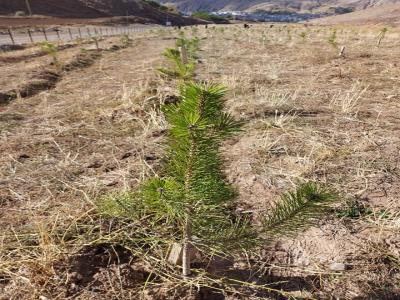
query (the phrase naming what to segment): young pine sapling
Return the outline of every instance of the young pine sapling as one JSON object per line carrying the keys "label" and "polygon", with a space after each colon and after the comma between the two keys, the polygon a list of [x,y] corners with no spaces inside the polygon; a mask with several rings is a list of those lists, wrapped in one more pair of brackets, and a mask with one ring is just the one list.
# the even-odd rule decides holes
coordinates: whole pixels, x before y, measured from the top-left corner
{"label": "young pine sapling", "polygon": [[196,65],[197,53],[199,46],[199,40],[195,38],[190,40],[186,39],[182,36],[176,41],[176,48],[168,48],[164,51],[163,55],[171,62],[172,68],[159,68],[158,71],[162,74],[169,77],[176,78],[180,79],[184,81],[189,81],[193,78]]}
{"label": "young pine sapling", "polygon": [[43,42],[39,45],[41,45],[41,50],[47,54],[48,55],[52,57],[53,63],[56,67],[60,67],[60,64],[58,58],[58,50],[56,45],[50,42],[45,41],[47,42]]}
{"label": "young pine sapling", "polygon": [[382,28],[378,35],[378,37],[377,46],[379,47],[388,30],[388,29],[389,28],[385,27],[383,28]]}
{"label": "young pine sapling", "polygon": [[[159,176],[146,180],[132,196],[109,200],[102,204],[103,211],[113,215],[128,217],[134,221],[145,219],[147,224],[152,224],[154,233],[164,232],[167,240],[173,240],[182,246],[182,277],[188,277],[191,273],[191,250],[194,248],[204,254],[212,252],[231,254],[245,248],[254,246],[257,240],[253,230],[249,227],[246,220],[235,213],[233,200],[235,195],[233,188],[226,182],[223,170],[223,161],[220,151],[221,143],[239,130],[240,126],[230,115],[224,112],[224,96],[226,92],[224,87],[214,84],[204,84],[186,83],[180,89],[180,102],[164,106],[165,117],[170,126],[167,144],[167,157],[163,172]],[[174,228],[167,231],[164,228]]]}

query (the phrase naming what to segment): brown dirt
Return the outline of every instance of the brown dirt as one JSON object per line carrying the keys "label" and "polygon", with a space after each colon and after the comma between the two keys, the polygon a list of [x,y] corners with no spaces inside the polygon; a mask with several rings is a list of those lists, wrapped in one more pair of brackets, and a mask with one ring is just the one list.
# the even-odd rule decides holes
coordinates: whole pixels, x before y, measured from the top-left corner
{"label": "brown dirt", "polygon": [[[0,58],[0,62],[5,63],[13,63],[30,60],[31,59],[47,55],[47,53],[41,50],[36,50],[36,51],[29,53],[21,53],[21,55],[17,55],[19,54],[14,52],[13,53],[1,54]],[[64,44],[66,45],[61,45],[57,46],[57,51],[62,51],[76,46],[78,45],[68,44]],[[35,47],[29,47],[30,50]],[[13,51],[20,50],[22,50],[20,48]],[[22,47],[22,49],[26,49],[26,47]]]}
{"label": "brown dirt", "polygon": [[[291,37],[280,24],[268,29],[266,46],[261,41],[263,26],[255,26],[248,32],[237,26],[225,27],[223,33],[219,28],[199,29],[202,40],[198,78],[222,82],[230,88],[227,104],[228,109],[236,118],[245,120],[243,132],[224,145],[227,177],[238,190],[238,209],[251,215],[256,225],[284,192],[292,189],[299,181],[312,180],[328,184],[340,193],[341,201],[332,208],[332,212],[297,234],[285,235],[263,246],[261,250],[222,264],[212,263],[213,275],[229,277],[218,281],[221,285],[232,279],[247,281],[248,285],[230,284],[225,295],[208,289],[190,290],[187,285],[167,277],[163,280],[151,278],[146,287],[142,284],[155,269],[141,256],[113,243],[110,234],[127,243],[134,235],[128,226],[121,232],[113,221],[105,222],[95,211],[94,201],[104,194],[136,186],[144,178],[157,172],[163,156],[163,141],[166,129],[158,104],[174,98],[176,83],[163,80],[153,71],[163,63],[161,52],[175,41],[163,32],[147,33],[147,38],[135,40],[133,46],[116,52],[107,52],[92,65],[66,74],[53,89],[28,98],[14,100],[0,114],[0,206],[0,227],[5,229],[0,236],[0,292],[5,298],[36,299],[41,296],[51,299],[127,299],[141,295],[146,299],[285,299],[291,296],[301,299],[398,299],[400,294],[399,183],[400,108],[398,31],[389,32],[379,48],[375,47],[377,31],[368,27],[338,29],[338,44],[347,46],[346,58],[338,58],[338,51],[327,42],[331,28],[291,26]],[[356,201],[369,209],[355,217],[349,216],[348,199]],[[287,294],[283,296],[255,287],[267,283]],[[346,271],[333,271],[328,267],[334,262],[346,264]],[[304,42],[299,34],[307,29],[307,38]]]}
{"label": "brown dirt", "polygon": [[[75,55],[63,64],[60,60],[60,66],[56,66],[52,61],[48,67],[38,65],[40,66],[26,74],[29,77],[23,81],[19,86],[10,90],[0,91],[0,104],[6,104],[18,97],[23,98],[30,97],[46,90],[52,89],[65,73],[81,68],[89,66],[102,55],[98,50],[87,50],[83,53],[79,53]],[[47,55],[42,50],[31,54],[24,54],[26,55],[0,57],[0,62],[3,58],[8,64],[9,69],[16,65],[10,65],[10,63],[32,60]],[[60,45],[57,47],[59,51],[70,49],[77,45],[68,44],[64,45]],[[118,50],[124,47],[117,46]],[[65,54],[60,57],[66,58]],[[60,56],[58,51],[57,56]]]}

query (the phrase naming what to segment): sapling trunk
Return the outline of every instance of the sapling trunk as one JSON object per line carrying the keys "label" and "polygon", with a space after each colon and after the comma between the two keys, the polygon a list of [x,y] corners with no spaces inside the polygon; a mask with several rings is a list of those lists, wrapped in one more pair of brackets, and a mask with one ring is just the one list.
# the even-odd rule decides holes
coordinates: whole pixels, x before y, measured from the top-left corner
{"label": "sapling trunk", "polygon": [[182,276],[186,277],[190,276],[191,272],[190,265],[190,250],[192,237],[191,222],[191,217],[192,211],[190,197],[191,182],[193,174],[193,165],[195,153],[196,143],[192,127],[189,128],[190,134],[190,142],[191,142],[188,160],[188,164],[185,176],[185,186],[186,214],[184,222],[183,239],[182,265]]}
{"label": "sapling trunk", "polygon": [[[191,218],[193,209],[190,196],[191,190],[191,183],[193,175],[194,160],[196,155],[197,143],[195,133],[195,126],[191,125],[188,127],[189,133],[190,149],[188,155],[188,162],[185,177],[186,214],[184,224],[183,241],[182,264],[182,274],[184,278],[190,276],[191,272],[190,264],[191,262],[190,251],[191,253],[192,231]],[[203,95],[200,95],[198,104],[196,108],[200,118],[202,118],[204,114],[205,99]]]}
{"label": "sapling trunk", "polygon": [[180,54],[181,56],[181,60],[183,64],[187,65],[189,62],[187,50],[187,49],[184,45],[181,47],[179,47]]}
{"label": "sapling trunk", "polygon": [[186,217],[184,227],[184,238],[183,242],[182,259],[182,273],[183,277],[189,277],[191,274],[191,269],[190,265],[191,263],[190,252],[192,236],[191,228],[191,224],[190,217],[191,217],[190,208],[187,208],[186,215]]}

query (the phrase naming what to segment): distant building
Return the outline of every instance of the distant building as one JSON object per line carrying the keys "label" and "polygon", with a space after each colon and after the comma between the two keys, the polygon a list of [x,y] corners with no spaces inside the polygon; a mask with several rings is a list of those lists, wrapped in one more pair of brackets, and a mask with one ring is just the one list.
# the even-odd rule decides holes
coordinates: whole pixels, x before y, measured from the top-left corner
{"label": "distant building", "polygon": [[251,21],[268,22],[299,22],[321,17],[329,14],[315,14],[307,13],[285,12],[276,12],[260,11],[254,12],[232,11],[220,11],[210,13],[222,17],[227,18],[231,18],[237,20]]}

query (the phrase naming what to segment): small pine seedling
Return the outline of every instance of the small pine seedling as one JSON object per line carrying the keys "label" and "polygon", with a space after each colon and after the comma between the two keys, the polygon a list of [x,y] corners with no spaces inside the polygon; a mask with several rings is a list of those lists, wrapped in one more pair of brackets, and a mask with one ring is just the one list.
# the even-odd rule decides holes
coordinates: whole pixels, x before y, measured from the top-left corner
{"label": "small pine seedling", "polygon": [[58,51],[57,46],[53,43],[46,41],[47,42],[43,42],[39,45],[41,46],[41,50],[53,58],[53,64],[58,67],[60,66],[60,64],[58,58]]}
{"label": "small pine seedling", "polygon": [[307,33],[305,32],[301,32],[300,34],[300,38],[301,37],[303,42],[305,42],[307,35]]}
{"label": "small pine seedling", "polygon": [[159,68],[158,71],[162,74],[169,77],[176,78],[180,79],[184,81],[190,81],[194,77],[194,73],[196,66],[197,52],[199,48],[199,39],[196,38],[192,39],[186,39],[183,33],[181,33],[180,38],[177,39],[176,44],[176,48],[168,48],[164,51],[163,55],[171,62],[172,68]]}
{"label": "small pine seedling", "polygon": [[338,45],[337,44],[337,31],[335,28],[331,33],[328,38],[328,42],[333,48],[337,49]]}
{"label": "small pine seedling", "polygon": [[248,222],[234,213],[233,201],[235,194],[234,190],[226,181],[222,170],[223,162],[220,151],[222,141],[237,132],[241,126],[228,114],[223,112],[225,88],[215,84],[204,84],[186,83],[180,89],[180,95],[181,101],[176,104],[166,105],[163,110],[170,127],[167,145],[167,162],[161,177],[150,178],[142,184],[138,191],[131,196],[108,199],[102,206],[104,212],[112,215],[127,217],[134,223],[144,220],[156,234],[165,233],[164,239],[177,241],[182,247],[182,274],[185,278],[191,274],[191,260],[190,255],[191,249],[195,248],[204,254],[212,252],[232,254],[236,251],[254,246],[257,239]]}
{"label": "small pine seedling", "polygon": [[132,40],[129,36],[128,34],[123,34],[120,39],[121,43],[122,43],[123,47],[127,47],[131,45],[132,44]]}
{"label": "small pine seedling", "polygon": [[178,38],[175,45],[177,49],[184,47],[187,51],[189,58],[194,60],[198,58],[197,53],[199,50],[200,41],[197,37],[190,39],[185,38],[185,36],[183,35]]}
{"label": "small pine seedling", "polygon": [[164,75],[172,78],[176,78],[180,79],[184,81],[188,81],[192,80],[196,66],[196,63],[192,60],[186,62],[184,58],[182,58],[183,51],[184,47],[180,50],[172,48],[167,48],[163,54],[170,62],[173,68],[158,68],[159,72]]}
{"label": "small pine seedling", "polygon": [[384,29],[383,27],[378,35],[378,37],[377,46],[379,47],[388,30],[387,26],[386,28],[385,26]]}

